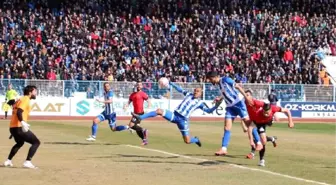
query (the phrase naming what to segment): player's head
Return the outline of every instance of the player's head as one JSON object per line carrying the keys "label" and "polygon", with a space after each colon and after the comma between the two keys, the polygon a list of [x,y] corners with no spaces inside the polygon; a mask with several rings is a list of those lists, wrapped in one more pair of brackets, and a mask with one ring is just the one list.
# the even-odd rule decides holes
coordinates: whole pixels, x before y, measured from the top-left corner
{"label": "player's head", "polygon": [[201,98],[203,94],[203,89],[201,88],[195,88],[194,91],[193,96],[194,94],[194,98]]}
{"label": "player's head", "polygon": [[108,92],[110,89],[110,84],[107,82],[104,83],[104,88],[105,92]]}
{"label": "player's head", "polygon": [[271,104],[267,103],[265,103],[263,107],[263,114],[266,118],[267,117],[270,115],[271,109]]}
{"label": "player's head", "polygon": [[136,89],[137,91],[141,91],[143,87],[143,86],[142,82],[137,82],[136,85]]}
{"label": "player's head", "polygon": [[29,96],[31,100],[32,99],[36,99],[37,91],[37,87],[33,85],[29,85],[25,87],[24,90],[24,96]]}
{"label": "player's head", "polygon": [[245,91],[245,93],[247,96],[247,98],[252,98],[253,97],[252,94],[252,90],[249,89]]}
{"label": "player's head", "polygon": [[12,84],[8,84],[8,89],[11,90],[12,88]]}
{"label": "player's head", "polygon": [[206,76],[209,81],[214,85],[219,83],[220,79],[220,77],[216,71],[210,71],[212,72],[208,72]]}

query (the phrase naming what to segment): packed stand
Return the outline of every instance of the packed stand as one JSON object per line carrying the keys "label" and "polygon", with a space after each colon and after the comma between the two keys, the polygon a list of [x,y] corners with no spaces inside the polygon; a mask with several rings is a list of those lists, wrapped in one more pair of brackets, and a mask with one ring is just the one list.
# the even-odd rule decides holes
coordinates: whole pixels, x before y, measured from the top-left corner
{"label": "packed stand", "polygon": [[[65,1],[59,5],[54,1],[37,1],[25,3],[16,0],[5,2],[1,9],[0,27],[2,28],[0,48],[0,77],[4,79],[29,79],[70,80],[67,89],[78,89],[78,80],[137,81],[153,82],[163,75],[170,77],[175,81],[190,82],[203,82],[207,71],[215,69],[223,75],[228,74],[243,83],[318,84],[322,82],[319,76],[321,58],[325,54],[336,55],[336,33],[335,2],[331,0],[317,1],[313,0],[289,1],[243,1],[235,0],[217,1],[201,0],[195,1],[171,0],[167,1],[161,0],[132,1],[126,0],[87,0]],[[318,50],[325,51],[311,55]]]}

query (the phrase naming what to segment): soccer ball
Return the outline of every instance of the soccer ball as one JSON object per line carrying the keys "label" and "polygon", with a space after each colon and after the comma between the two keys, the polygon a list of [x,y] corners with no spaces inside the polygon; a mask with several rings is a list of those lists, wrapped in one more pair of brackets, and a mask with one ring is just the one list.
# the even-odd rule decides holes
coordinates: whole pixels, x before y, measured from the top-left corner
{"label": "soccer ball", "polygon": [[159,82],[159,87],[162,88],[168,88],[169,84],[169,80],[165,77],[161,77],[163,78],[160,78],[158,82]]}

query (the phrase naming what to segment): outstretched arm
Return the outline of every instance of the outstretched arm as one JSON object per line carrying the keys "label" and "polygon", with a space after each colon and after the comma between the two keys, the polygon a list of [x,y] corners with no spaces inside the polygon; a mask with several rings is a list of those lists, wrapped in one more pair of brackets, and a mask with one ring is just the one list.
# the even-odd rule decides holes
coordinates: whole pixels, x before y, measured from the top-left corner
{"label": "outstretched arm", "polygon": [[286,115],[288,118],[288,126],[289,128],[293,128],[294,126],[294,124],[292,118],[291,113],[288,109],[284,108],[281,108],[281,112],[285,114],[286,114]]}
{"label": "outstretched arm", "polygon": [[247,99],[247,101],[249,105],[253,105],[253,100],[246,95],[248,94],[246,94],[244,89],[238,84],[236,82],[235,87],[244,97],[246,101]]}
{"label": "outstretched arm", "polygon": [[209,113],[209,114],[216,110],[220,105],[222,103],[223,99],[222,98],[220,99],[215,99],[214,102],[215,102],[215,106],[211,107],[213,108],[208,108],[208,106],[204,103],[201,104],[199,108],[203,110],[205,112]]}
{"label": "outstretched arm", "polygon": [[174,89],[183,94],[186,95],[189,93],[187,90],[185,90],[181,87],[172,82],[169,82],[169,83]]}

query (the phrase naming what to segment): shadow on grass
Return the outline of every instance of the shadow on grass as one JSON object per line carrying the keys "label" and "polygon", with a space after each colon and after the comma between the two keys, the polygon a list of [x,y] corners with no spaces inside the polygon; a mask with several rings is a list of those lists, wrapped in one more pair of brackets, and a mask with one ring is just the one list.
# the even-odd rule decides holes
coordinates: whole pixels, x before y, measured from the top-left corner
{"label": "shadow on grass", "polygon": [[[183,155],[187,156],[191,156],[206,157],[215,157],[215,155],[213,154],[184,154]],[[244,158],[247,156],[243,155],[226,155],[222,157],[233,158]],[[222,156],[218,156],[216,157],[220,157]]]}
{"label": "shadow on grass", "polygon": [[33,169],[25,168],[21,166],[15,166],[9,167],[2,165],[0,165],[0,168],[2,168],[14,169],[19,170],[37,170],[40,168]]}
{"label": "shadow on grass", "polygon": [[87,142],[84,143],[80,142],[44,142],[44,144],[57,145],[103,145],[110,146],[108,145],[114,146],[119,145],[121,144],[105,143],[97,143],[89,142],[91,143]]}
{"label": "shadow on grass", "polygon": [[[142,163],[148,163],[159,164],[163,163],[170,164],[187,164],[205,166],[210,166],[227,164],[244,165],[246,164],[231,163],[231,162],[216,160],[208,160],[204,159],[205,161],[199,162],[195,162],[175,161],[168,161],[163,159],[178,159],[178,158],[188,160],[193,160],[191,159],[186,159],[182,157],[178,156],[172,156],[168,157],[160,156],[137,155],[117,154],[115,155],[106,156],[92,157],[95,158],[117,158],[115,159],[119,162],[124,162],[129,163],[127,162]],[[118,160],[118,156],[120,158],[136,158],[138,159],[130,160]],[[161,159],[163,160],[154,160],[156,159]]]}

